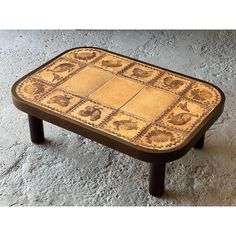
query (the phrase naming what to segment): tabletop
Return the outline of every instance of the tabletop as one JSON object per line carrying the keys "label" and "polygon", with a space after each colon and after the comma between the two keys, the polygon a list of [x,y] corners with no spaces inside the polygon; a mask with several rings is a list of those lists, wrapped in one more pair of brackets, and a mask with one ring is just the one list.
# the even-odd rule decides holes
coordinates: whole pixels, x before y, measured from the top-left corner
{"label": "tabletop", "polygon": [[195,135],[212,112],[217,109],[222,101],[222,92],[216,87],[208,83],[130,58],[98,48],[77,48],[66,52],[18,81],[13,89],[16,97],[42,111],[53,113],[56,118],[66,119],[91,127],[96,131],[113,138],[123,140],[135,146],[160,151],[167,151],[177,147],[186,142],[193,134]]}

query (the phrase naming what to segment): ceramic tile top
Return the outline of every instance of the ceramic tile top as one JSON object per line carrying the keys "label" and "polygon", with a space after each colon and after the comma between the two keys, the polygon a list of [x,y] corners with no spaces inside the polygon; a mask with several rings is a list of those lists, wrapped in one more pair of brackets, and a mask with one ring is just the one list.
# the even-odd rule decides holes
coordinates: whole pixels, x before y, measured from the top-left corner
{"label": "ceramic tile top", "polygon": [[47,110],[59,117],[65,117],[76,123],[89,126],[115,138],[127,141],[136,146],[156,150],[169,150],[177,147],[183,143],[187,138],[204,120],[221,101],[220,92],[214,87],[206,83],[156,67],[100,49],[90,48],[79,48],[68,51],[25,77],[17,84],[16,93],[23,100],[43,110]]}

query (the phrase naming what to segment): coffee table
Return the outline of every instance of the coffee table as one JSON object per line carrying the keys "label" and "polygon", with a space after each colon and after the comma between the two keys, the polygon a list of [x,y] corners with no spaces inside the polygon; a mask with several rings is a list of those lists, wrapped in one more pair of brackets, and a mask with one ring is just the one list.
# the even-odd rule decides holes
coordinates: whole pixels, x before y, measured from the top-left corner
{"label": "coffee table", "polygon": [[28,114],[31,139],[35,144],[44,142],[43,120],[59,126],[138,159],[150,163],[149,193],[159,198],[164,192],[164,184],[166,163],[170,162],[182,157],[193,147],[201,149],[204,144],[204,134],[223,112],[225,97],[223,92],[218,88],[210,83],[140,61],[112,52],[103,49],[91,47],[83,47],[67,50],[17,81],[12,88],[12,96],[15,106]]}

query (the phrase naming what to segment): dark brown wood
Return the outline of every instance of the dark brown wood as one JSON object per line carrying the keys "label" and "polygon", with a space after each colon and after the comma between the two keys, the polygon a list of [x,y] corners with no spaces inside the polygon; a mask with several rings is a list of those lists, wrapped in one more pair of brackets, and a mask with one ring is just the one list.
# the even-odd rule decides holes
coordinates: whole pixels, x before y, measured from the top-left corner
{"label": "dark brown wood", "polygon": [[28,115],[29,125],[31,140],[34,143],[40,143],[44,142],[45,139],[44,138],[43,121],[42,120],[35,117],[36,116]]}
{"label": "dark brown wood", "polygon": [[198,141],[194,146],[194,148],[198,149],[202,149],[204,145],[205,135],[206,134],[202,135],[201,137]]}
{"label": "dark brown wood", "polygon": [[164,194],[164,190],[165,174],[166,163],[160,163],[152,162],[154,163],[150,163],[150,168],[149,185],[149,191],[152,196],[159,197],[163,195]]}

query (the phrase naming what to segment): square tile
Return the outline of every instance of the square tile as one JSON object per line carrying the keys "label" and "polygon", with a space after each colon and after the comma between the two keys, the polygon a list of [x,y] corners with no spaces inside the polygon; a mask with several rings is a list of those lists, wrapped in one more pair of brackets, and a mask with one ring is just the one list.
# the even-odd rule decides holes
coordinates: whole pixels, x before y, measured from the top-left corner
{"label": "square tile", "polygon": [[44,97],[38,102],[38,104],[51,110],[57,112],[61,113],[65,113],[70,110],[70,109],[81,101],[81,98],[77,96],[72,95],[63,91],[56,89],[55,89]]}
{"label": "square tile", "polygon": [[164,127],[154,124],[150,125],[145,131],[145,132],[138,136],[138,137],[135,142],[137,144],[141,146],[153,149],[157,149],[162,150],[173,148],[183,141],[184,139],[184,135],[178,131],[174,131],[165,127]]}
{"label": "square tile", "polygon": [[143,118],[147,120],[151,120],[155,118],[168,108],[171,104],[177,100],[178,96],[169,93],[161,90],[150,87],[146,87],[142,90],[126,104],[120,109],[122,110],[131,113],[135,115]]}
{"label": "square tile", "polygon": [[221,96],[220,94],[214,87],[204,83],[200,82],[196,83],[195,83],[186,94],[185,96],[193,100],[206,105],[208,106],[212,106],[215,105],[220,102],[221,98]]}
{"label": "square tile", "polygon": [[122,77],[116,77],[109,81],[105,84],[103,86],[90,96],[93,100],[97,101],[102,104],[113,107],[114,108],[118,108],[120,107],[136,94],[145,86],[143,85],[135,82],[131,80],[126,79]]}
{"label": "square tile", "polygon": [[182,99],[176,104],[175,104],[173,108],[169,111],[159,120],[163,125],[185,131],[190,131],[195,128],[197,124],[201,121],[205,114],[206,114],[207,110],[199,104],[190,101],[186,99]]}
{"label": "square tile", "polygon": [[61,82],[74,72],[81,68],[83,66],[76,63],[68,62],[68,61],[61,58],[59,58],[59,59],[55,61],[44,67],[40,70],[31,76],[36,78],[47,82],[55,85]]}
{"label": "square tile", "polygon": [[16,91],[19,96],[32,102],[37,100],[47,93],[48,92],[54,88],[52,86],[39,81],[33,78],[26,78],[19,84]]}
{"label": "square tile", "polygon": [[112,72],[113,73],[117,73],[124,69],[126,67],[131,64],[131,61],[127,59],[127,60],[121,57],[115,56],[116,55],[111,55],[107,54],[107,55],[95,63],[95,66],[97,66],[101,68]]}
{"label": "square tile", "polygon": [[150,82],[152,80],[158,76],[160,76],[161,72],[161,71],[158,70],[148,66],[136,63],[134,65],[128,69],[123,72],[123,75],[140,81],[146,83]]}
{"label": "square tile", "polygon": [[161,77],[157,79],[153,85],[153,86],[161,88],[169,91],[170,92],[177,94],[181,94],[182,93],[191,85],[191,81],[183,78],[179,76],[172,74],[168,73],[164,73]]}
{"label": "square tile", "polygon": [[82,122],[95,127],[99,126],[109,115],[111,115],[114,110],[108,107],[103,106],[100,104],[93,101],[87,100],[81,104],[68,113],[68,116],[73,119],[78,121],[82,121]]}
{"label": "square tile", "polygon": [[77,49],[70,51],[62,56],[68,59],[73,60],[78,62],[87,64],[92,62],[98,58],[98,57],[102,55],[102,52],[98,50],[85,48],[80,48],[82,49]]}
{"label": "square tile", "polygon": [[59,87],[72,93],[79,94],[77,95],[83,96],[87,96],[93,92],[114,76],[113,74],[105,71],[98,68],[88,66],[80,71],[80,72],[76,74],[68,80],[61,84]]}
{"label": "square tile", "polygon": [[130,140],[132,140],[147,124],[147,122],[138,118],[135,117],[128,114],[122,113],[123,112],[119,112],[117,113],[109,119],[109,120],[102,128],[107,131],[111,133],[115,134],[120,137]]}

